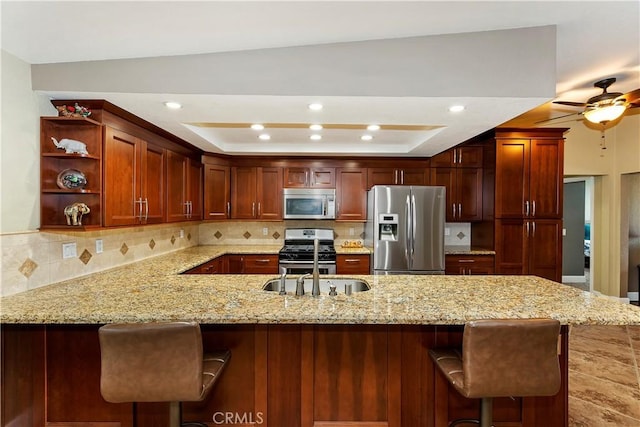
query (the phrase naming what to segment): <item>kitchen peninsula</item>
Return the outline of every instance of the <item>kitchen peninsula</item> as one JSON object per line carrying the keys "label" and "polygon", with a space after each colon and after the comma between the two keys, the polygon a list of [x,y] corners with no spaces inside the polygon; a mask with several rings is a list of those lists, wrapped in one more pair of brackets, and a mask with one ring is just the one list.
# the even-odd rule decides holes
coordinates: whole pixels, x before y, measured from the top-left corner
{"label": "kitchen peninsula", "polygon": [[[201,246],[145,260],[131,265],[56,284],[1,299],[3,378],[3,425],[40,426],[132,426],[135,418],[139,426],[154,425],[156,417],[162,420],[166,404],[140,404],[134,412],[130,404],[109,404],[99,394],[100,361],[97,328],[104,323],[195,320],[202,324],[205,349],[228,348],[233,352],[230,364],[208,401],[184,404],[185,419],[208,421],[210,425],[219,425],[213,417],[220,412],[238,414],[229,425],[251,425],[249,421],[271,426],[359,426],[363,427],[442,426],[457,416],[473,416],[478,402],[459,397],[436,372],[427,354],[429,347],[460,342],[463,323],[468,319],[547,317],[558,319],[563,325],[558,349],[564,381],[560,393],[551,398],[495,399],[495,418],[514,426],[567,426],[568,329],[571,324],[640,324],[640,309],[533,276],[357,276],[369,282],[372,290],[351,294],[294,297],[261,290],[264,283],[275,275],[182,275],[178,274],[222,254],[234,252],[238,248]],[[260,248],[244,248],[254,253]]]}

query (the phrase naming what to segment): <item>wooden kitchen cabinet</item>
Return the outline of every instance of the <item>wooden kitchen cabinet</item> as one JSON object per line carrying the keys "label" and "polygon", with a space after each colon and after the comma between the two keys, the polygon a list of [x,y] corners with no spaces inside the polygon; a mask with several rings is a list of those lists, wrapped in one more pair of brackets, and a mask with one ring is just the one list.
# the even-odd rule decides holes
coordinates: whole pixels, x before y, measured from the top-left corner
{"label": "wooden kitchen cabinet", "polygon": [[230,186],[230,167],[207,164],[204,167],[204,220],[222,220],[231,218],[231,201],[230,197],[231,193]]}
{"label": "wooden kitchen cabinet", "polygon": [[445,274],[450,275],[490,275],[495,273],[495,257],[492,255],[445,255]]}
{"label": "wooden kitchen cabinet", "polygon": [[483,168],[483,147],[479,145],[469,145],[454,148],[433,156],[430,161],[431,167],[460,167]]}
{"label": "wooden kitchen cabinet", "polygon": [[561,282],[562,276],[562,221],[551,219],[538,219],[534,220],[518,219],[497,219],[496,224],[496,269],[498,274],[517,275],[530,274]]}
{"label": "wooden kitchen cabinet", "polygon": [[278,274],[278,255],[264,254],[232,254],[226,255],[227,261],[227,272],[230,274]]}
{"label": "wooden kitchen cabinet", "polygon": [[231,198],[231,218],[239,219],[282,220],[282,191],[283,173],[281,167],[232,167]]}
{"label": "wooden kitchen cabinet", "polygon": [[335,168],[325,167],[284,167],[284,181],[283,183],[285,188],[299,188],[303,187],[322,188],[335,188]]}
{"label": "wooden kitchen cabinet", "polygon": [[[93,120],[84,118],[48,117],[43,117],[40,122],[41,126],[40,165],[41,189],[41,229],[74,229],[78,230],[101,227],[103,211],[102,155],[103,149],[103,125]],[[65,207],[74,203],[85,203],[91,211],[82,217],[82,226],[68,225],[64,211]],[[70,139],[84,142],[88,154],[66,153],[64,149],[59,149],[54,145],[53,138],[60,142],[64,139]],[[77,171],[83,174],[86,179],[86,186],[79,185],[67,180],[67,186],[58,183],[58,176],[63,177],[65,170],[67,174]]]}
{"label": "wooden kitchen cabinet", "polygon": [[367,170],[364,168],[336,168],[336,188],[337,206],[336,221],[366,221],[366,206]]}
{"label": "wooden kitchen cabinet", "polygon": [[428,172],[426,168],[392,168],[376,167],[374,168],[368,168],[367,175],[367,188],[369,189],[375,185],[427,185],[429,180]]}
{"label": "wooden kitchen cabinet", "polygon": [[224,274],[228,272],[227,265],[228,258],[224,255],[215,258],[205,263],[191,269],[181,274]]}
{"label": "wooden kitchen cabinet", "polygon": [[561,219],[563,204],[563,149],[564,141],[561,134],[556,131],[556,135],[549,138],[538,137],[526,138],[505,138],[497,137],[496,142],[496,161],[495,214],[496,218],[550,218]]}
{"label": "wooden kitchen cabinet", "polygon": [[167,150],[167,221],[172,222],[177,221],[198,220],[202,220],[202,165],[194,160],[184,155]]}
{"label": "wooden kitchen cabinet", "polygon": [[336,274],[362,274],[366,275],[370,274],[370,255],[366,254],[337,254],[336,261]]}
{"label": "wooden kitchen cabinet", "polygon": [[105,192],[104,215],[104,226],[115,226],[163,223],[165,214],[165,181],[164,176],[165,150],[148,143],[141,139],[116,129],[107,126],[105,134],[104,166],[105,170],[104,179]]}
{"label": "wooden kitchen cabinet", "polygon": [[431,175],[430,184],[436,186],[446,186],[446,222],[469,222],[482,220],[483,178],[483,169],[463,167],[458,168],[452,167],[431,167]]}

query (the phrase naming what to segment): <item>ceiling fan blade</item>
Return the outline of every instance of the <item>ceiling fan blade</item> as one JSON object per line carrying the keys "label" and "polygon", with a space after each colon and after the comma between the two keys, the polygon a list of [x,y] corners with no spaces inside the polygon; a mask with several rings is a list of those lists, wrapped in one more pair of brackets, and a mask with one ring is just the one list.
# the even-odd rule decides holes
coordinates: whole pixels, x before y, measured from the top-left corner
{"label": "ceiling fan blade", "polygon": [[572,116],[577,115],[582,115],[582,113],[573,113],[565,115],[564,115],[552,118],[546,119],[539,121],[538,121],[533,124],[539,124],[552,121],[555,120]]}
{"label": "ceiling fan blade", "polygon": [[635,105],[640,103],[640,88],[635,90],[634,90],[625,94],[619,97],[625,99],[627,103],[629,103],[631,108],[633,108],[632,105]]}
{"label": "ceiling fan blade", "polygon": [[584,107],[588,105],[587,103],[581,102],[560,101],[553,101],[553,103],[558,104],[571,106],[580,107]]}

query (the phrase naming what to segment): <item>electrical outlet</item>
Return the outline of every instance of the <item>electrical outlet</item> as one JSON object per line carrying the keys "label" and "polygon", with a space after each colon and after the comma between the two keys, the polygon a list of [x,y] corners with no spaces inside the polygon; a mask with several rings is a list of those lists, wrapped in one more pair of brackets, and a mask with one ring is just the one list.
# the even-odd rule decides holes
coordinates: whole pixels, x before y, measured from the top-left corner
{"label": "electrical outlet", "polygon": [[265,226],[262,230],[262,234],[265,236],[269,235],[268,234],[268,228],[266,227]]}
{"label": "electrical outlet", "polygon": [[185,230],[181,229],[179,231],[179,238],[184,238],[184,231]]}
{"label": "electrical outlet", "polygon": [[450,234],[450,229],[449,227],[445,227],[444,231],[444,235],[447,236],[451,235]]}
{"label": "electrical outlet", "polygon": [[77,257],[77,247],[75,242],[71,242],[73,243],[63,243],[62,246],[62,255],[63,259],[65,259]]}
{"label": "electrical outlet", "polygon": [[349,234],[350,236],[354,236],[355,234],[355,230],[352,226],[350,229],[349,227]]}
{"label": "electrical outlet", "polygon": [[101,239],[96,239],[95,244],[95,248],[96,254],[104,253],[103,252],[103,240]]}

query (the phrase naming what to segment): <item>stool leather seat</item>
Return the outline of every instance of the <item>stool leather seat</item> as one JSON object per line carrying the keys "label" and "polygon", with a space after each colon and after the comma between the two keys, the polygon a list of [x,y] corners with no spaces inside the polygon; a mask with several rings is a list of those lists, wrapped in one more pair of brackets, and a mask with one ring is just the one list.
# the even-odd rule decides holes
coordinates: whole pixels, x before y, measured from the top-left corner
{"label": "stool leather seat", "polygon": [[154,323],[111,324],[99,328],[99,336],[101,352],[101,377],[100,382],[101,394],[106,401],[115,403],[130,402],[169,402],[202,401],[219,378],[230,357],[230,352],[225,350],[203,355],[202,337],[199,325],[194,322],[162,322]]}
{"label": "stool leather seat", "polygon": [[[464,326],[462,348],[435,348],[428,351],[435,364],[457,391],[464,397],[486,399],[496,397],[553,396],[560,390],[561,378],[557,346],[560,326],[558,321],[550,319],[498,319],[469,321]],[[490,399],[482,405],[483,410],[490,410]]]}

